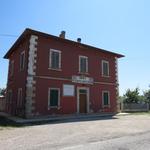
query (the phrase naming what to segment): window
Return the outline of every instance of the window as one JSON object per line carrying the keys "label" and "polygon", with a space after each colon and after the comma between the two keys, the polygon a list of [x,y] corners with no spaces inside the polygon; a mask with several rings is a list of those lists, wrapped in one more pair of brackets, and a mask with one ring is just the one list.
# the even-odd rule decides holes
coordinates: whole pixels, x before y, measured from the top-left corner
{"label": "window", "polygon": [[20,71],[24,70],[25,62],[25,52],[23,52],[25,51],[21,52],[20,57]]}
{"label": "window", "polygon": [[109,77],[109,62],[104,60],[102,60],[102,76],[107,77]]}
{"label": "window", "polygon": [[86,94],[87,92],[87,90],[85,89],[81,89],[79,90],[80,94]]}
{"label": "window", "polygon": [[102,91],[102,96],[103,102],[103,106],[109,106],[110,104],[110,96],[109,91]]}
{"label": "window", "polygon": [[7,102],[10,103],[12,102],[12,90],[8,90],[7,97]]}
{"label": "window", "polygon": [[17,107],[20,108],[22,105],[22,88],[19,88],[18,91],[17,103]]}
{"label": "window", "polygon": [[49,88],[48,97],[48,106],[51,107],[55,107],[53,108],[58,107],[59,107],[60,103],[60,89],[58,88]]}
{"label": "window", "polygon": [[79,56],[79,72],[82,73],[88,73],[88,57],[84,56]]}
{"label": "window", "polygon": [[12,76],[14,72],[14,60],[10,61],[10,76]]}
{"label": "window", "polygon": [[60,70],[61,68],[61,51],[52,49],[50,49],[49,63],[49,67],[52,69]]}

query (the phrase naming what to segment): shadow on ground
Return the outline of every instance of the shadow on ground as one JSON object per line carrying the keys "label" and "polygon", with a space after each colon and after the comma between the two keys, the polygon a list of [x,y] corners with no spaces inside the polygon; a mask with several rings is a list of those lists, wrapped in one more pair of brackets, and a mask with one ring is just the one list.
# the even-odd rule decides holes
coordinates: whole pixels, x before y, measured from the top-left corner
{"label": "shadow on ground", "polygon": [[101,120],[105,120],[118,119],[117,117],[113,116],[94,116],[79,118],[67,119],[69,118],[65,119],[67,118],[63,119],[57,119],[57,118],[53,120],[46,120],[33,122],[23,123],[17,123],[4,117],[1,117],[0,115],[0,127],[20,127],[31,126],[40,125],[55,124],[65,123],[80,122],[95,121]]}
{"label": "shadow on ground", "polygon": [[18,124],[13,121],[1,116],[0,117],[0,127],[18,127],[25,126],[22,124]]}

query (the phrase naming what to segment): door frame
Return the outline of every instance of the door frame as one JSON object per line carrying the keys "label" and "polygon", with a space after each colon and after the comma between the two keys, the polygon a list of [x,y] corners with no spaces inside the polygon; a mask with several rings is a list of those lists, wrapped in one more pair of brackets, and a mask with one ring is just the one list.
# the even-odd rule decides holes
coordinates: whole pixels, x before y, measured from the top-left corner
{"label": "door frame", "polygon": [[87,87],[77,87],[77,113],[81,113],[78,111],[80,110],[79,107],[80,109],[79,103],[80,95],[79,97],[80,93],[80,91],[79,93],[80,89],[83,89],[87,91],[86,96],[86,103],[87,107],[86,105],[87,113],[89,113],[89,104],[90,106],[89,99],[89,88]]}

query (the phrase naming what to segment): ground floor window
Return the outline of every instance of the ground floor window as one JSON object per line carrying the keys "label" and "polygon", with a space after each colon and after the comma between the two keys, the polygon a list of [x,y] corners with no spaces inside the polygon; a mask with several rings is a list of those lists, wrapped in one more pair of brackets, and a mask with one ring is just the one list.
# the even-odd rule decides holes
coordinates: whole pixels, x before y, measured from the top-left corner
{"label": "ground floor window", "polygon": [[102,94],[103,106],[109,106],[110,104],[110,96],[109,91],[102,91]]}
{"label": "ground floor window", "polygon": [[8,90],[7,97],[7,102],[10,103],[12,102],[12,90]]}
{"label": "ground floor window", "polygon": [[18,92],[17,105],[17,107],[20,107],[18,108],[22,107],[22,88],[20,88],[19,87]]}
{"label": "ground floor window", "polygon": [[51,107],[59,107],[60,103],[60,89],[58,88],[49,88],[48,97],[48,106]]}

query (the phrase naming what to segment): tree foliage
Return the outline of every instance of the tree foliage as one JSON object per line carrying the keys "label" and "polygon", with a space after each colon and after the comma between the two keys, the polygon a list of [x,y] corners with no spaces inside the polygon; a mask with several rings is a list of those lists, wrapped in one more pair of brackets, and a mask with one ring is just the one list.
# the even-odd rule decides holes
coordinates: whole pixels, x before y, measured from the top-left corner
{"label": "tree foliage", "polygon": [[139,88],[136,88],[133,90],[128,89],[124,95],[124,99],[123,102],[126,103],[139,103],[140,101]]}
{"label": "tree foliage", "polygon": [[145,91],[144,92],[145,101],[150,104],[150,89]]}
{"label": "tree foliage", "polygon": [[140,89],[138,88],[133,89],[135,90],[127,89],[126,93],[122,96],[119,97],[119,101],[121,102],[128,103],[149,103],[150,105],[150,87],[149,85],[149,89],[142,92],[144,93],[141,95],[139,93]]}
{"label": "tree foliage", "polygon": [[5,96],[6,93],[6,89],[4,88],[0,88],[0,94],[1,96]]}

